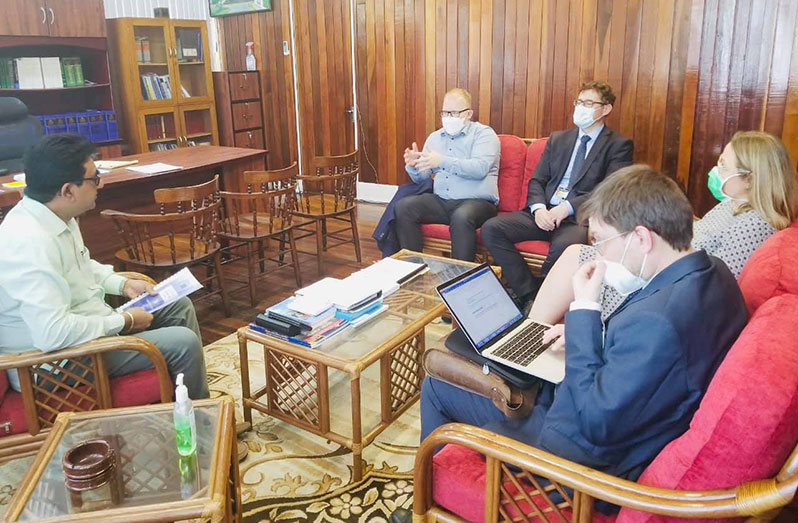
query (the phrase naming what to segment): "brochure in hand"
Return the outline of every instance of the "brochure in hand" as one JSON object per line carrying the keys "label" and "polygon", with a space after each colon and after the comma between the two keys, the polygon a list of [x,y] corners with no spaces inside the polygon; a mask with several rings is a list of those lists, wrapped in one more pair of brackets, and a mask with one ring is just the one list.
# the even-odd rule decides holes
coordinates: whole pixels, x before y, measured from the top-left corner
{"label": "brochure in hand", "polygon": [[184,268],[156,285],[155,284],[154,289],[158,294],[152,295],[148,293],[143,293],[124,304],[117,309],[119,313],[134,307],[141,307],[147,312],[151,313],[155,312],[185,296],[203,287],[193,275],[188,268]]}

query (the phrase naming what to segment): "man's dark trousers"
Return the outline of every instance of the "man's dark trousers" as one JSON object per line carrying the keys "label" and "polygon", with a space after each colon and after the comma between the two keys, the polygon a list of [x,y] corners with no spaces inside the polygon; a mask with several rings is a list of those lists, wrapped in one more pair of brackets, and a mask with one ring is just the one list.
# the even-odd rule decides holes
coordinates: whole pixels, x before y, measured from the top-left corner
{"label": "man's dark trousers", "polygon": [[421,223],[439,223],[449,225],[452,248],[452,258],[473,262],[476,254],[476,231],[483,223],[497,214],[496,205],[487,200],[475,199],[447,200],[433,194],[424,194],[404,198],[396,203],[396,230],[402,247],[416,251],[422,251],[423,239],[421,231]]}
{"label": "man's dark trousers", "polygon": [[550,242],[550,249],[542,268],[542,276],[546,275],[553,264],[570,244],[587,243],[587,227],[577,224],[573,216],[566,218],[554,231],[544,231],[538,227],[532,214],[526,209],[505,214],[494,219],[483,225],[481,232],[482,241],[488,248],[496,263],[502,268],[504,278],[519,299],[528,296],[536,291],[539,285],[520,253],[513,244],[521,241],[538,240]]}

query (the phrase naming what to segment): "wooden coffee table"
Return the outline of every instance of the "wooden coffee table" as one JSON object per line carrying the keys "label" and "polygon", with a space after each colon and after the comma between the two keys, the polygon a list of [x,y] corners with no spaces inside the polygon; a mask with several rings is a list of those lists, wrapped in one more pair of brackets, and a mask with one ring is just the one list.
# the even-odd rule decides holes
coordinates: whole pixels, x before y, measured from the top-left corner
{"label": "wooden coffee table", "polygon": [[[421,358],[425,348],[425,327],[444,312],[445,307],[435,292],[436,286],[476,266],[472,263],[403,250],[393,256],[398,259],[427,263],[429,270],[408,282],[383,301],[390,307],[387,311],[365,325],[340,334],[317,349],[310,349],[259,333],[245,327],[238,330],[242,383],[242,400],[245,421],[252,421],[252,408],[321,436],[351,449],[353,456],[353,475],[355,481],[362,479],[361,450],[418,399],[424,374]],[[351,435],[331,430],[329,368],[349,374],[351,405]],[[380,422],[363,433],[361,411],[361,372],[379,361],[380,405]],[[263,345],[266,385],[252,392],[247,350],[248,340]]]}
{"label": "wooden coffee table", "polygon": [[[172,416],[173,403],[88,412],[60,414],[22,482],[6,513],[6,520],[11,521],[169,521],[198,518],[214,521],[240,521],[240,491],[234,422],[234,404],[230,397],[194,401],[198,445],[196,455],[188,459],[179,456],[176,449]],[[114,507],[100,499],[84,504],[80,511],[73,508],[67,491],[61,462],[66,451],[76,444],[86,440],[100,437],[111,438],[118,447],[120,458],[122,502]]]}

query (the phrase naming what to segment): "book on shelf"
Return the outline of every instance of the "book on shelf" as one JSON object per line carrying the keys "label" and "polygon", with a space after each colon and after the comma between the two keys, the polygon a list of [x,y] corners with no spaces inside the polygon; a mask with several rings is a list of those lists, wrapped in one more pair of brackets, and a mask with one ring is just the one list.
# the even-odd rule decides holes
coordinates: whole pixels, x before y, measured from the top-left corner
{"label": "book on shelf", "polygon": [[60,59],[57,57],[41,57],[41,64],[44,87],[47,88],[64,88]]}
{"label": "book on shelf", "polygon": [[144,100],[172,99],[172,93],[170,79],[168,75],[156,75],[154,72],[140,75],[142,87],[142,95]]}
{"label": "book on shelf", "polygon": [[41,66],[41,61],[39,57],[21,57],[14,60],[18,77],[18,89],[39,89],[44,88],[44,83]]}

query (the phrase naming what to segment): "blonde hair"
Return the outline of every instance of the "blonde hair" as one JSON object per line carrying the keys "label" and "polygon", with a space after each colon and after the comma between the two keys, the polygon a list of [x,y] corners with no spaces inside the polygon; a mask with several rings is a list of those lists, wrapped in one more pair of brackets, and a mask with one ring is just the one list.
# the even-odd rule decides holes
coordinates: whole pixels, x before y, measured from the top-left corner
{"label": "blonde hair", "polygon": [[458,87],[456,87],[451,89],[445,93],[444,98],[451,96],[457,96],[461,98],[467,105],[470,110],[472,107],[472,98],[469,92],[465,89]]}
{"label": "blonde hair", "polygon": [[789,153],[781,140],[773,135],[760,131],[737,131],[729,142],[737,159],[738,167],[743,170],[749,171],[748,178],[750,185],[747,202],[740,210],[752,209],[758,212],[764,220],[778,230],[788,227],[798,215],[798,183]]}

